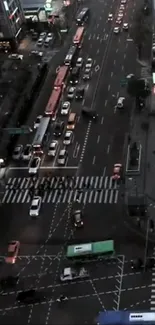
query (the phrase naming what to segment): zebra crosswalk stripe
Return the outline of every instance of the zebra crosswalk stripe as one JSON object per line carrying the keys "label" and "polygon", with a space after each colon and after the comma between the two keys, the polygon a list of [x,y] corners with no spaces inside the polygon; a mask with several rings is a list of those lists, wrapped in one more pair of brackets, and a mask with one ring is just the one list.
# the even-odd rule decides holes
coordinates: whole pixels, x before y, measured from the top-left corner
{"label": "zebra crosswalk stripe", "polygon": [[[59,188],[61,178],[57,178],[56,182],[54,182],[54,179],[50,180],[50,189],[44,188],[44,194],[42,199],[43,203],[69,203],[76,200],[78,198],[79,202],[84,204],[89,203],[105,203],[113,204],[118,202],[119,191],[119,187],[117,183],[113,183],[112,178],[107,176],[105,177],[93,176],[87,177],[81,176],[83,177],[77,177],[74,181],[69,184],[68,188],[63,187]],[[40,184],[45,185],[48,180],[44,177],[42,178],[36,179],[33,184],[31,178],[10,178],[7,183],[4,195],[2,199],[2,203],[29,203],[32,198],[29,191],[32,185],[35,189],[35,195]],[[86,187],[87,183],[90,186]]]}

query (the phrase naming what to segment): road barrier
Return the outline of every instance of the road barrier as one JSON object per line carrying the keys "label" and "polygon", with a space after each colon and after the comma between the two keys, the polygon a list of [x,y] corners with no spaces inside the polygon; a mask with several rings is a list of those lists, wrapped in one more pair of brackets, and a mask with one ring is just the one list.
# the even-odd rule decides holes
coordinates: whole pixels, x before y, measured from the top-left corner
{"label": "road barrier", "polygon": [[[131,175],[138,174],[140,173],[141,165],[142,149],[142,145],[138,143],[137,145],[136,143],[136,148],[133,148],[133,145],[129,144],[127,150],[126,168],[125,171],[127,175]],[[130,161],[134,158],[135,163],[133,164],[132,165],[132,161]]]}

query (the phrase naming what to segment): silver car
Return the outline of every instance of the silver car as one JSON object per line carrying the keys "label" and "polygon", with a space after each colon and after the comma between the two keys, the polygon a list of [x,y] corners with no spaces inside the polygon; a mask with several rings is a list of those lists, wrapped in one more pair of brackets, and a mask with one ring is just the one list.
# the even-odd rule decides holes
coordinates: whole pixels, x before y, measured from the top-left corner
{"label": "silver car", "polygon": [[16,146],[13,152],[12,158],[15,160],[19,160],[21,158],[23,149],[23,145],[20,144]]}

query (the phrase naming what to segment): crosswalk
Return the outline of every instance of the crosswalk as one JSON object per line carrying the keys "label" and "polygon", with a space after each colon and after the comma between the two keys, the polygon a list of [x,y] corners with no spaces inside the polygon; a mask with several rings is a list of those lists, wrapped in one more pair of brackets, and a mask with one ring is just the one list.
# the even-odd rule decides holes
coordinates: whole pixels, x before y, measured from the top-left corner
{"label": "crosswalk", "polygon": [[[150,309],[153,311],[155,311],[155,267],[153,267],[152,270],[152,281],[151,296],[151,305]],[[155,248],[154,250],[153,256],[155,259]]]}
{"label": "crosswalk", "polygon": [[75,201],[78,199],[79,203],[87,204],[88,203],[104,203],[115,204],[118,202],[119,192],[119,185],[117,182],[113,182],[112,177],[106,176],[107,177],[99,176],[82,176],[80,177],[76,177],[68,181],[67,179],[61,177],[53,178],[44,178],[46,177],[38,178],[9,178],[5,188],[4,194],[2,198],[1,202],[6,204],[11,203],[29,203],[32,199],[32,195],[31,191],[32,185],[34,190],[34,195],[38,195],[39,186],[43,186],[43,190],[42,203],[70,203]]}

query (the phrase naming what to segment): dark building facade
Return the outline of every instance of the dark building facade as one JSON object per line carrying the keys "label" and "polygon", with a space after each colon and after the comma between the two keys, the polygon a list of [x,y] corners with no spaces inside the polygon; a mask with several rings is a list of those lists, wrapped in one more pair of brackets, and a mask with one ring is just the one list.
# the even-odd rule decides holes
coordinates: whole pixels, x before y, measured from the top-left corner
{"label": "dark building facade", "polygon": [[3,49],[7,50],[8,48],[15,49],[18,44],[18,43],[22,36],[23,30],[23,26],[25,22],[24,12],[23,11],[20,0],[1,0],[0,3],[0,47],[1,51]]}

